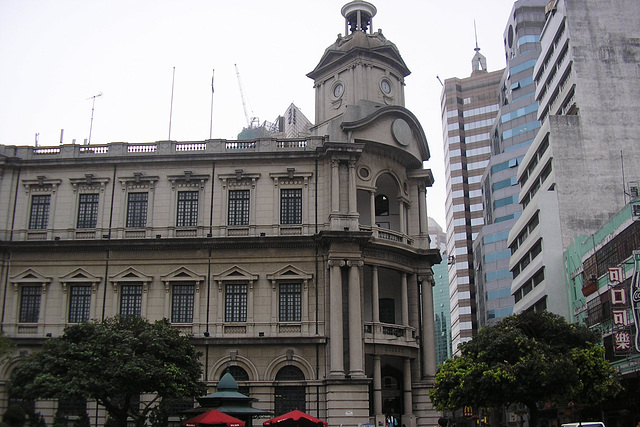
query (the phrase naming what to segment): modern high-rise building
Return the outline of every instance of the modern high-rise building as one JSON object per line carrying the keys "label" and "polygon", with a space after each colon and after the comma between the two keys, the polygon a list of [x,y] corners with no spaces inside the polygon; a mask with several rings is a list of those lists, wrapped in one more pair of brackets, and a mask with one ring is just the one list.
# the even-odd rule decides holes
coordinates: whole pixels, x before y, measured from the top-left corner
{"label": "modern high-rise building", "polygon": [[[410,73],[396,46],[372,26],[376,8],[366,1],[352,1],[342,8],[344,34],[333,39],[310,74],[315,90],[315,123],[309,136],[271,135],[247,140],[163,141],[147,143],[118,142],[100,145],[0,146],[0,283],[2,331],[16,343],[16,351],[0,369],[0,412],[8,406],[6,379],[24,354],[39,351],[48,339],[60,336],[68,325],[120,315],[142,316],[152,321],[167,318],[173,327],[193,336],[192,342],[202,354],[203,380],[213,389],[229,366],[240,388],[250,392],[255,407],[278,415],[296,408],[327,421],[332,426],[384,425],[388,418],[407,427],[434,425],[439,413],[433,409],[428,395],[436,373],[432,266],[441,262],[440,249],[430,246],[426,189],[433,184],[432,172],[423,165],[431,158],[425,134],[415,115],[405,108],[405,79]],[[42,400],[27,402],[49,422],[65,402]],[[90,412],[98,425],[105,423],[105,409],[93,402],[78,398],[73,408]]]}
{"label": "modern high-rise building", "polygon": [[509,268],[510,251],[507,242],[508,233],[521,213],[521,207],[518,202],[519,188],[516,176],[517,168],[540,127],[537,115],[538,104],[535,100],[535,85],[533,79],[533,70],[540,51],[540,34],[546,19],[544,11],[548,0],[517,0],[512,8],[504,33],[504,44],[507,64],[500,85],[500,105],[497,118],[491,130],[491,157],[482,179],[482,186],[485,224],[475,240],[473,249],[474,259],[478,327],[493,323],[513,312],[514,301],[511,292],[512,277]]}
{"label": "modern high-rise building", "polygon": [[442,261],[438,264],[432,266],[434,280],[433,295],[436,362],[439,366],[452,356],[451,333],[451,320],[449,293],[448,264],[448,258],[446,250],[446,233],[438,223],[433,218],[429,218],[429,233],[431,241],[431,246],[440,250],[442,255]]}
{"label": "modern high-rise building", "polygon": [[521,187],[519,200],[524,210],[509,234],[508,242],[511,252],[509,267],[513,277],[511,292],[515,299],[514,312],[546,309],[571,319],[564,277],[563,252],[575,236],[591,234],[608,221],[628,200],[626,183],[640,179],[640,154],[638,143],[640,108],[639,61],[640,55],[640,2],[633,0],[552,0],[546,7],[547,20],[541,34],[542,50],[534,68],[535,94],[541,127],[519,166],[517,178]]}
{"label": "modern high-rise building", "polygon": [[503,70],[488,72],[486,60],[477,46],[472,61],[472,75],[466,78],[449,78],[445,80],[441,100],[446,183],[446,211],[447,251],[449,270],[449,291],[451,314],[452,347],[455,352],[459,344],[471,339],[476,325],[476,309],[472,242],[484,223],[481,179],[490,157],[491,149],[491,136],[490,132],[499,108],[499,91]]}

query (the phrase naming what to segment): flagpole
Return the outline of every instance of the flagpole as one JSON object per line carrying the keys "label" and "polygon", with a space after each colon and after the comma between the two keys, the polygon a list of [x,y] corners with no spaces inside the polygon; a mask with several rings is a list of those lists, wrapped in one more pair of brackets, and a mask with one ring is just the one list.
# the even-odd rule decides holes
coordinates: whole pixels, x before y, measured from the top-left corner
{"label": "flagpole", "polygon": [[212,132],[213,112],[213,107],[214,87],[214,75],[215,69],[212,70],[211,90],[211,108],[210,127],[210,132],[209,139],[212,139]]}
{"label": "flagpole", "polygon": [[173,67],[172,84],[171,94],[170,109],[169,128],[168,137],[169,142],[171,139],[171,128],[172,116],[173,98],[174,92],[175,72],[175,66]]}

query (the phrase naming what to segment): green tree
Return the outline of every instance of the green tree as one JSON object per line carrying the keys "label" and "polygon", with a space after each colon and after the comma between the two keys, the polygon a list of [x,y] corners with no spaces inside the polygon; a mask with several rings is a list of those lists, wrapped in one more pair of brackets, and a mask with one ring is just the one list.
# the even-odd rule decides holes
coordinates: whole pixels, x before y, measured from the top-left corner
{"label": "green tree", "polygon": [[5,335],[4,336],[4,332],[0,331],[0,362],[1,364],[4,360],[11,352],[14,348],[14,346],[10,338]]}
{"label": "green tree", "polygon": [[[200,353],[195,351],[189,337],[181,335],[166,319],[152,323],[136,317],[119,317],[84,323],[65,328],[63,336],[48,340],[40,351],[29,355],[12,372],[9,389],[12,396],[28,399],[46,398],[69,399],[85,398],[95,400],[106,409],[116,426],[125,427],[129,416],[137,426],[143,426],[152,407],[164,398],[191,398],[206,394],[206,385],[201,381],[202,367],[199,361]],[[141,394],[151,394],[155,396],[151,401],[143,402],[138,401]]]}
{"label": "green tree", "polygon": [[523,403],[529,409],[531,425],[536,426],[538,402],[573,403],[579,406],[594,405],[617,394],[621,388],[617,373],[604,358],[604,350],[597,344],[600,340],[598,335],[583,326],[567,323],[563,317],[547,312],[538,313],[528,312],[507,317],[495,325],[482,328],[472,340],[459,346],[460,356],[446,361],[437,372],[434,389],[429,393],[434,405],[441,410],[453,410],[466,406],[498,407],[515,403]]}

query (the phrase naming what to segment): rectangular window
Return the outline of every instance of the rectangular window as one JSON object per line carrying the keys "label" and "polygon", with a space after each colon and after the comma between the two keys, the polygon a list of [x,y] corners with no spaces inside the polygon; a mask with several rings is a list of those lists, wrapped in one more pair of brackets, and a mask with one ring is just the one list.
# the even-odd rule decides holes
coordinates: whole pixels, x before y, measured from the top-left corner
{"label": "rectangular window", "polygon": [[281,189],[281,224],[287,225],[296,224],[302,224],[302,189]]}
{"label": "rectangular window", "polygon": [[297,322],[301,321],[301,283],[281,283],[279,286],[279,320],[282,322]]}
{"label": "rectangular window", "polygon": [[79,204],[77,222],[77,228],[95,228],[97,224],[98,210],[99,194],[79,194]]}
{"label": "rectangular window", "polygon": [[199,191],[178,191],[177,218],[176,225],[179,227],[193,227],[197,226],[198,214],[198,199]]}
{"label": "rectangular window", "polygon": [[148,202],[148,193],[144,192],[145,193],[128,193],[128,200],[126,227],[140,228],[146,226]]}
{"label": "rectangular window", "polygon": [[32,195],[30,218],[29,225],[29,229],[46,229],[48,224],[49,215],[50,207],[50,203],[51,195]]}
{"label": "rectangular window", "polygon": [[227,284],[225,288],[225,322],[246,322],[247,316],[247,284]]}
{"label": "rectangular window", "polygon": [[141,317],[142,284],[131,284],[129,285],[121,285],[120,315],[123,316],[130,316]]}
{"label": "rectangular window", "polygon": [[395,300],[391,298],[380,298],[379,301],[379,319],[381,323],[395,324]]}
{"label": "rectangular window", "polygon": [[39,286],[21,286],[21,296],[19,322],[22,323],[37,323],[39,318],[39,313],[42,291],[42,287],[38,285]]}
{"label": "rectangular window", "polygon": [[68,319],[69,323],[80,323],[89,319],[90,302],[91,294],[91,286],[83,285],[78,285],[76,286],[71,286],[70,290],[69,311],[69,315]]}
{"label": "rectangular window", "polygon": [[172,304],[172,323],[189,323],[193,322],[194,294],[194,285],[190,284],[186,284],[182,285],[173,285]]}
{"label": "rectangular window", "polygon": [[233,226],[241,226],[249,224],[249,200],[250,190],[230,190],[229,193],[228,218],[228,225]]}

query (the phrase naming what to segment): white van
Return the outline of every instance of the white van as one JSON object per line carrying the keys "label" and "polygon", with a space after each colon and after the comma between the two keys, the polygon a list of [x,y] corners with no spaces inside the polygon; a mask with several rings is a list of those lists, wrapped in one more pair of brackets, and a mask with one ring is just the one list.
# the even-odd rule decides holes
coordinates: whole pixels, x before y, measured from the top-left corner
{"label": "white van", "polygon": [[604,423],[602,422],[586,421],[585,422],[577,423],[572,423],[562,424],[562,426],[560,427],[605,427]]}

